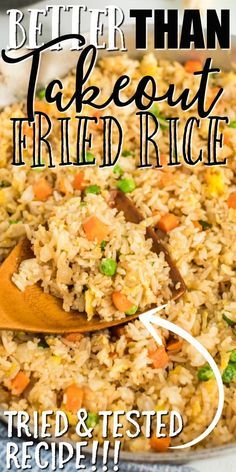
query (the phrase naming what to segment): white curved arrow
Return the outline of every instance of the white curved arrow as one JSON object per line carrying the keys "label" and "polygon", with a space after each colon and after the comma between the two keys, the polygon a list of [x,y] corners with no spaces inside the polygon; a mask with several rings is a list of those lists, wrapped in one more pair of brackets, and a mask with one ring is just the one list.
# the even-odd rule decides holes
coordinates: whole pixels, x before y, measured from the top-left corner
{"label": "white curved arrow", "polygon": [[161,339],[152,325],[154,324],[170,331],[173,332],[187,341],[197,349],[202,355],[206,360],[212,369],[215,376],[218,388],[218,405],[216,413],[212,421],[205,431],[194,439],[184,444],[179,445],[175,446],[171,446],[170,449],[181,449],[189,447],[194,445],[198,443],[208,436],[213,430],[217,424],[221,417],[222,412],[224,404],[224,389],[222,380],[220,372],[216,363],[213,358],[204,346],[186,331],[180,327],[171,322],[154,315],[158,312],[164,309],[168,305],[162,305],[139,315],[140,320],[159,345],[163,344]]}

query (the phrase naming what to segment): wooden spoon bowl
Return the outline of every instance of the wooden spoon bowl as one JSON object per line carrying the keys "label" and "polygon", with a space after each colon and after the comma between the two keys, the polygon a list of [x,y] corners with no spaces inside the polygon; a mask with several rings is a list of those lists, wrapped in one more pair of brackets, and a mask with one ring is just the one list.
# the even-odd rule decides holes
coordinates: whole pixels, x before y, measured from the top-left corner
{"label": "wooden spoon bowl", "polygon": [[[12,275],[17,272],[22,261],[33,257],[30,243],[27,239],[23,239],[15,247],[0,267],[0,329],[7,329],[11,330],[49,334],[49,333],[60,334],[75,332],[83,333],[106,329],[133,320],[139,316],[139,312],[124,319],[108,321],[102,321],[99,317],[95,317],[88,322],[86,313],[82,313],[75,311],[67,312],[62,309],[62,301],[50,294],[44,292],[41,287],[37,284],[27,287],[24,292],[20,291],[12,282]],[[167,250],[153,229],[149,227],[146,232],[146,237],[153,240],[152,250],[158,254],[162,251],[170,268],[170,277],[172,281],[172,299],[176,300],[185,292],[186,288],[183,280],[177,268],[173,262]],[[119,211],[123,211],[126,220],[134,223],[138,223],[144,218],[129,199],[121,192],[112,192],[112,200],[111,204],[116,207]]]}

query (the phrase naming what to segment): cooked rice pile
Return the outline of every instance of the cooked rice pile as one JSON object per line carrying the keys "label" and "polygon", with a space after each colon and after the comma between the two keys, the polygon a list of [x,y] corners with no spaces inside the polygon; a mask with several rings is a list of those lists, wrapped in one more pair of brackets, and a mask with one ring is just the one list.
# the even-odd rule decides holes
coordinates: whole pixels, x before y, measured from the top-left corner
{"label": "cooked rice pile", "polygon": [[[236,428],[236,397],[234,364],[230,358],[236,346],[235,330],[236,316],[236,283],[235,272],[236,243],[235,239],[236,211],[231,203],[236,190],[235,169],[236,129],[232,126],[222,126],[225,139],[219,158],[228,157],[228,165],[211,169],[200,165],[190,169],[183,165],[170,172],[165,166],[163,170],[152,169],[140,170],[134,167],[139,145],[138,122],[133,105],[128,108],[118,110],[111,106],[106,112],[116,116],[125,128],[124,143],[125,155],[120,160],[118,174],[111,169],[83,168],[83,178],[86,186],[95,184],[101,188],[101,195],[116,187],[121,178],[131,179],[135,185],[128,195],[144,215],[148,224],[158,225],[163,215],[172,214],[178,222],[175,228],[168,232],[167,246],[187,285],[187,292],[179,301],[170,303],[166,311],[167,318],[187,330],[203,344],[215,359],[224,377],[225,389],[225,406],[223,416],[214,431],[200,446],[220,445],[234,441]],[[154,359],[152,340],[139,321],[134,321],[114,333],[110,330],[84,336],[42,336],[22,333],[2,332],[0,367],[1,384],[0,399],[2,408],[36,410],[63,408],[70,414],[71,429],[70,434],[73,438],[74,417],[68,402],[68,387],[77,388],[78,405],[82,404],[94,415],[99,409],[124,410],[178,409],[184,417],[185,425],[183,432],[172,442],[175,444],[193,439],[209,425],[217,406],[217,391],[214,378],[203,370],[204,361],[194,348],[185,343],[173,351],[167,351],[169,361],[162,368]],[[48,230],[38,227],[47,223],[52,227],[54,219],[67,200],[81,197],[81,191],[74,187],[74,180],[79,170],[75,168],[56,168],[39,172],[33,171],[28,167],[14,168],[10,165],[12,152],[10,116],[25,116],[25,103],[6,108],[1,114],[0,193],[0,259],[4,259],[26,231],[35,241],[35,250],[37,261],[42,257],[35,239],[51,238]],[[116,78],[126,71],[133,80],[125,95],[132,94],[140,77],[145,74],[151,74],[158,80],[159,94],[164,93],[168,83],[175,82],[179,93],[185,86],[196,91],[199,79],[186,71],[178,62],[158,61],[148,54],[140,63],[123,56],[103,59],[95,69],[91,81],[103,86],[105,96],[109,93]],[[210,91],[222,85],[225,91],[214,113],[223,116],[228,115],[233,124],[236,119],[235,72],[226,72],[210,79]],[[164,103],[160,103],[159,110],[162,116],[179,115],[181,119],[179,130],[181,139],[184,125],[190,114],[196,116],[196,109],[183,113],[177,107],[172,110]],[[124,448],[133,451],[151,451],[151,441],[142,436],[134,440],[124,440]],[[194,156],[198,156],[200,147],[206,148],[207,120],[202,120],[202,124],[194,138]],[[102,153],[101,129],[94,126],[93,155],[99,160]],[[162,156],[168,155],[168,129],[162,128],[159,132],[158,142]],[[59,126],[56,122],[50,139],[54,149],[60,151]],[[71,153],[76,153],[75,135],[77,123],[71,125]],[[74,77],[71,73],[66,82],[68,98],[73,91]],[[40,200],[37,188],[47,183],[47,198]],[[95,421],[95,437],[101,438],[101,425]],[[40,268],[51,267],[52,260],[40,264]],[[24,388],[15,388],[20,375]],[[85,107],[83,113],[91,114],[91,110]],[[47,286],[50,290],[52,281],[48,279]],[[49,114],[57,114],[51,106]],[[162,269],[161,274],[167,278],[167,273]],[[25,152],[30,158],[30,150]]]}
{"label": "cooked rice pile", "polygon": [[[20,290],[24,290],[27,285],[32,285],[40,280],[45,291],[49,291],[54,295],[63,299],[63,308],[67,311],[73,309],[81,312],[85,311],[89,320],[97,313],[103,320],[108,320],[125,317],[125,313],[117,309],[112,300],[113,294],[123,294],[128,299],[132,306],[128,315],[134,313],[138,308],[143,311],[153,304],[159,304],[170,297],[169,280],[169,267],[165,260],[163,252],[159,256],[151,251],[152,239],[145,240],[146,223],[137,224],[126,222],[122,212],[118,214],[116,209],[112,209],[101,195],[88,194],[85,198],[77,197],[71,198],[55,209],[48,221],[47,227],[41,226],[36,230],[29,229],[27,234],[33,245],[33,250],[36,258],[26,260],[21,263],[18,274],[14,274],[13,280]],[[91,241],[86,224],[90,222],[94,223],[94,218],[96,223],[101,224],[100,230]]]}

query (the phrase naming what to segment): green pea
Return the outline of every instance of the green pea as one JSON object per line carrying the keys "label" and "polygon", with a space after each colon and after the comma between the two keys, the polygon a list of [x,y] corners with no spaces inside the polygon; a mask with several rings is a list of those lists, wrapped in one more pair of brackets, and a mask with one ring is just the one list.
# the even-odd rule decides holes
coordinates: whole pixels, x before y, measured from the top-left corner
{"label": "green pea", "polygon": [[232,349],[230,356],[230,360],[232,363],[236,363],[236,349],[234,349],[233,351]]}
{"label": "green pea", "polygon": [[214,377],[214,374],[210,366],[208,365],[201,367],[198,371],[198,379],[202,381],[207,381]]}
{"label": "green pea", "polygon": [[88,194],[96,194],[96,195],[101,193],[101,189],[100,186],[99,186],[95,184],[96,185],[91,185],[86,188],[85,192],[86,196]]}
{"label": "green pea", "polygon": [[92,153],[88,152],[86,152],[86,162],[90,163],[94,163],[95,161],[95,157]]}
{"label": "green pea", "polygon": [[200,225],[201,225],[203,230],[205,231],[206,230],[212,228],[212,224],[208,222],[203,220],[199,220]]}
{"label": "green pea", "polygon": [[45,97],[46,90],[47,89],[43,88],[37,91],[37,97],[41,100],[43,100]]}
{"label": "green pea", "polygon": [[133,305],[130,309],[125,312],[126,315],[132,315],[136,313],[138,309],[138,306]]}
{"label": "green pea", "polygon": [[230,120],[230,125],[228,125],[232,128],[236,128],[236,120],[232,120],[231,122]]}
{"label": "green pea", "polygon": [[107,243],[107,242],[103,240],[100,245],[102,251],[104,251],[106,247]]}
{"label": "green pea", "polygon": [[117,186],[123,193],[130,193],[134,191],[136,187],[134,180],[131,178],[124,178],[119,180]]}
{"label": "green pea", "polygon": [[87,428],[94,428],[99,422],[99,415],[95,413],[90,412],[89,411],[88,416],[86,420],[86,424]]}
{"label": "green pea", "polygon": [[109,276],[113,276],[116,272],[117,266],[117,264],[115,260],[111,258],[106,258],[108,259],[103,259],[100,265],[100,272],[104,274],[105,275]]}
{"label": "green pea", "polygon": [[119,176],[119,177],[123,175],[124,172],[123,171],[121,167],[119,166],[121,165],[116,164],[118,165],[115,165],[113,169],[113,173]]}
{"label": "green pea", "polygon": [[225,369],[222,375],[222,379],[223,383],[228,384],[233,380],[236,374],[236,369],[234,364],[229,363],[227,367]]}
{"label": "green pea", "polygon": [[235,322],[229,318],[224,314],[223,313],[222,317],[226,322],[229,326],[234,327],[236,323],[236,322]]}
{"label": "green pea", "polygon": [[18,220],[9,220],[9,223],[10,225],[17,224],[20,222]]}

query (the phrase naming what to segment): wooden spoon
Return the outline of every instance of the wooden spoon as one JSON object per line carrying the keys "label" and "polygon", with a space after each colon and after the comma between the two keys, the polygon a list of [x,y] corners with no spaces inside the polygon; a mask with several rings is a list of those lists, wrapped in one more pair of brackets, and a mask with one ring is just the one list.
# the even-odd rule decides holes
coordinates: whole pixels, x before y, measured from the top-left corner
{"label": "wooden spoon", "polygon": [[[12,283],[12,274],[18,271],[19,266],[22,261],[33,257],[30,243],[27,239],[23,239],[16,246],[0,267],[0,329],[8,329],[16,331],[21,331],[41,333],[52,333],[59,334],[75,332],[81,333],[100,330],[121,324],[137,318],[139,314],[131,315],[124,319],[106,322],[101,320],[99,317],[95,317],[88,322],[86,313],[82,313],[75,311],[67,312],[62,309],[62,301],[52,295],[43,292],[42,288],[37,284],[27,287],[23,293]],[[153,229],[147,227],[146,237],[153,240],[152,250],[158,254],[164,252],[166,260],[170,267],[170,277],[172,280],[172,299],[178,299],[186,290],[184,282],[177,268],[173,262],[167,250],[161,242]],[[126,220],[134,223],[138,223],[144,218],[129,199],[121,192],[112,192],[112,200],[111,204],[116,207],[119,211],[123,211]]]}

